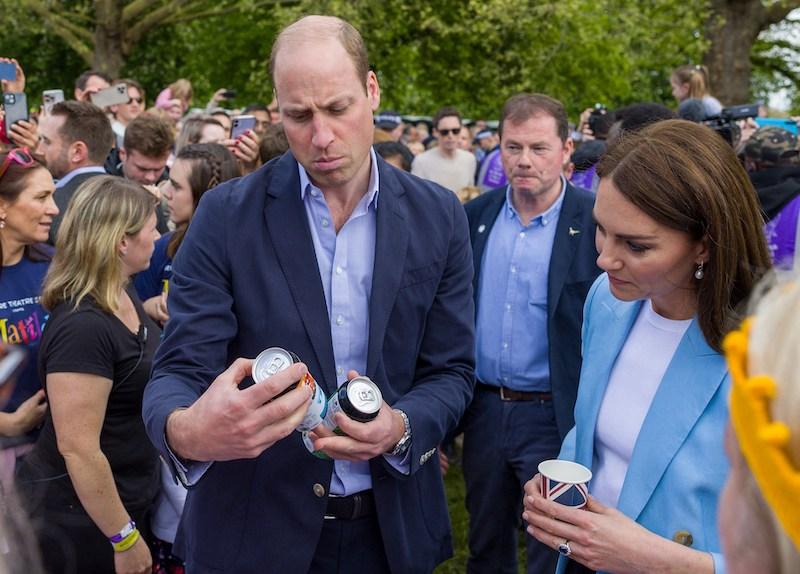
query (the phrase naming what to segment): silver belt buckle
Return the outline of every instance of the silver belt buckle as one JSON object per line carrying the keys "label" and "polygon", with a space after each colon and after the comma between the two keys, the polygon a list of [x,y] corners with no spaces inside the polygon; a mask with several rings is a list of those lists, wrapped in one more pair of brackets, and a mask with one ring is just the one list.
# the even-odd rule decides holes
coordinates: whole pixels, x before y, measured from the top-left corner
{"label": "silver belt buckle", "polygon": [[502,401],[510,401],[511,399],[506,397],[505,394],[505,389],[501,384],[500,389],[500,397]]}

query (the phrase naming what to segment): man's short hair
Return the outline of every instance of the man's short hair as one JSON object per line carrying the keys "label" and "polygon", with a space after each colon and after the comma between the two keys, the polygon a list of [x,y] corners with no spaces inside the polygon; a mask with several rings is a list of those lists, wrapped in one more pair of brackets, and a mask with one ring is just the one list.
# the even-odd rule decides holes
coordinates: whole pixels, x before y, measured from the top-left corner
{"label": "man's short hair", "polygon": [[268,107],[266,104],[257,103],[253,103],[248,105],[243,109],[242,114],[249,114],[255,111],[262,111],[266,113],[270,113]]}
{"label": "man's short hair", "polygon": [[59,134],[64,144],[68,145],[80,141],[86,145],[89,159],[93,164],[102,165],[114,145],[116,140],[109,121],[103,110],[91,103],[72,100],[68,100],[57,103],[53,107],[51,113],[53,117],[64,117],[64,122],[59,130]]}
{"label": "man's short hair", "polygon": [[145,91],[141,84],[137,81],[133,79],[128,78],[124,78],[116,81],[115,83],[124,84],[129,87],[135,87],[139,92],[143,100],[145,97]]}
{"label": "man's short hair", "polygon": [[167,121],[145,112],[130,122],[126,129],[123,142],[123,146],[126,152],[135,151],[146,157],[155,158],[160,158],[168,155],[174,143],[174,136],[171,126]]}
{"label": "man's short hair", "polygon": [[274,84],[275,65],[278,53],[287,39],[299,33],[303,37],[307,37],[308,26],[315,26],[318,38],[333,37],[340,43],[350,57],[354,65],[357,76],[364,82],[364,88],[366,92],[366,79],[370,68],[366,46],[359,31],[348,22],[337,17],[325,16],[308,16],[293,23],[282,30],[273,44],[269,62],[269,72]]}
{"label": "man's short hair", "polygon": [[289,143],[284,130],[282,123],[276,123],[268,126],[262,138],[259,146],[260,158],[262,163],[266,163],[270,160],[284,154],[289,148]]}
{"label": "man's short hair", "polygon": [[90,78],[94,76],[99,77],[110,85],[112,82],[111,78],[103,72],[96,70],[87,70],[78,76],[75,82],[75,88],[84,91]]}
{"label": "man's short hair", "polygon": [[629,105],[614,111],[615,120],[619,123],[620,132],[634,132],[640,130],[649,125],[660,121],[672,119],[677,119],[676,113],[662,104],[647,102],[642,102]]}
{"label": "man's short hair", "polygon": [[505,103],[502,110],[498,131],[501,140],[505,122],[509,121],[516,124],[524,122],[535,116],[542,115],[550,116],[555,120],[557,135],[564,143],[569,135],[569,126],[567,114],[561,102],[547,95],[535,93],[520,93],[509,98]]}
{"label": "man's short hair", "polygon": [[435,115],[433,119],[433,128],[438,129],[439,122],[443,119],[447,117],[456,117],[461,125],[462,123],[462,117],[458,110],[454,107],[450,106],[446,106],[439,109]]}

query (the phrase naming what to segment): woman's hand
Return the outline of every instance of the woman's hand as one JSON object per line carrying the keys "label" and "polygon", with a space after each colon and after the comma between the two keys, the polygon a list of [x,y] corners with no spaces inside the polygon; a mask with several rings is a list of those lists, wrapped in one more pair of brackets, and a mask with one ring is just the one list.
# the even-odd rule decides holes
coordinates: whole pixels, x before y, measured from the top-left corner
{"label": "woman's hand", "polygon": [[685,572],[713,572],[713,561],[709,554],[692,550],[665,539],[649,531],[617,510],[606,506],[590,496],[586,507],[581,509],[565,506],[544,498],[540,491],[540,475],[537,474],[525,487],[523,519],[529,524],[527,531],[542,543],[557,550],[560,544],[567,542],[571,551],[570,558],[593,570],[612,572],[616,574],[653,574],[666,571]]}
{"label": "woman's hand", "polygon": [[11,131],[10,138],[13,143],[18,147],[27,147],[31,152],[35,151],[38,145],[38,127],[36,123],[28,120],[20,120],[12,125],[10,131]]}
{"label": "woman's hand", "polygon": [[45,415],[48,406],[45,396],[44,390],[40,390],[25,401],[12,413],[7,414],[3,413],[4,417],[1,434],[8,436],[20,436],[39,425],[42,421]]}
{"label": "woman's hand", "polygon": [[149,574],[152,569],[152,556],[148,546],[144,539],[140,536],[133,546],[126,551],[114,553],[115,574]]}
{"label": "woman's hand", "polygon": [[227,146],[230,151],[240,162],[243,174],[251,173],[259,166],[259,141],[257,136],[253,130],[248,130],[235,140],[224,140],[220,143]]}

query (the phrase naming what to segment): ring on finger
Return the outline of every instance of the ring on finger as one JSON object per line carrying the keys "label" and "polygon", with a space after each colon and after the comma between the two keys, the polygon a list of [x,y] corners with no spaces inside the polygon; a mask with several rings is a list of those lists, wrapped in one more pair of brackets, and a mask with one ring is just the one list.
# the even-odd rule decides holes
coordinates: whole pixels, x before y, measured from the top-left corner
{"label": "ring on finger", "polygon": [[567,557],[571,555],[572,551],[570,547],[569,541],[565,539],[564,542],[558,544],[556,548],[561,555]]}

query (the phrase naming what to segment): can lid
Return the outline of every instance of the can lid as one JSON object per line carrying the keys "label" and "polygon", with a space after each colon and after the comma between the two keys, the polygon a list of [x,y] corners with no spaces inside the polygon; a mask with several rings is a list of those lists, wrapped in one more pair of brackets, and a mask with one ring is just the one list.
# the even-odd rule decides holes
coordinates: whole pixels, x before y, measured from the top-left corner
{"label": "can lid", "polygon": [[270,347],[259,354],[255,360],[252,369],[252,377],[255,382],[259,383],[279,372],[284,370],[293,364],[295,361],[292,353],[284,349],[277,347]]}
{"label": "can lid", "polygon": [[356,377],[348,382],[346,392],[347,400],[350,404],[354,412],[351,417],[357,420],[361,418],[368,420],[372,419],[376,416],[382,405],[382,395],[380,390],[375,383],[366,377]]}

